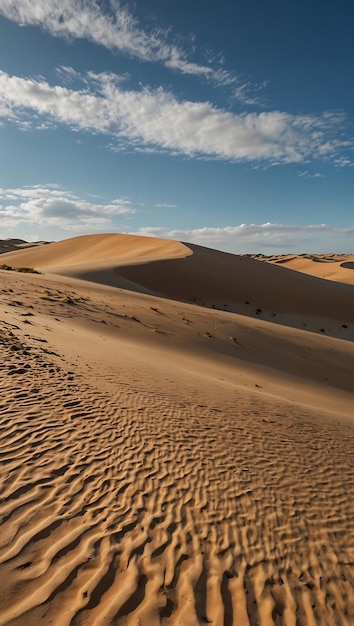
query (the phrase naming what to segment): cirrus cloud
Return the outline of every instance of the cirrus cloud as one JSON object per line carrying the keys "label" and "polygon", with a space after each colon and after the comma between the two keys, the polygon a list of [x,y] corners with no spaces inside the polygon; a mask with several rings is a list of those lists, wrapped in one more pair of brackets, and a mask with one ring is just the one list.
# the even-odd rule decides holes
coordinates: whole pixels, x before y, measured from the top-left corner
{"label": "cirrus cloud", "polygon": [[175,44],[169,42],[168,31],[154,28],[149,31],[140,27],[138,22],[123,4],[117,0],[109,0],[105,4],[95,0],[29,0],[2,0],[0,6],[0,15],[20,24],[38,26],[49,32],[51,35],[74,39],[86,39],[103,46],[113,51],[117,51],[140,60],[158,63],[178,72],[202,77],[216,84],[231,84],[236,82],[236,77],[231,73],[219,67],[215,68],[191,61],[187,52]]}

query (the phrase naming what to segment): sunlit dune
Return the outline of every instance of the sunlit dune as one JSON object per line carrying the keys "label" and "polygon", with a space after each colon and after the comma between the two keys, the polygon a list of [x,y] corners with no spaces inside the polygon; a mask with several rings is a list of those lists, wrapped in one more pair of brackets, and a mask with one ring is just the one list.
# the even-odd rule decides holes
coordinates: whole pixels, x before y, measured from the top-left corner
{"label": "sunlit dune", "polygon": [[[354,288],[337,277],[353,270],[354,258],[302,256],[250,258],[168,240],[111,234],[85,236],[29,248],[22,241],[0,256],[0,284],[1,410],[0,541],[0,624],[38,626],[158,626],[291,626],[354,625]],[[325,279],[321,272],[335,267],[336,281]]]}
{"label": "sunlit dune", "polygon": [[[31,264],[40,269],[64,268],[77,268],[77,272],[83,271],[81,267],[94,266],[102,263],[108,267],[117,263],[145,263],[149,261],[164,259],[171,259],[185,256],[191,253],[183,244],[177,241],[145,237],[138,237],[131,235],[109,234],[93,235],[81,236],[57,242],[53,242],[44,247],[34,248],[22,250],[11,256],[14,262],[22,265]],[[6,255],[0,258],[6,260]]]}

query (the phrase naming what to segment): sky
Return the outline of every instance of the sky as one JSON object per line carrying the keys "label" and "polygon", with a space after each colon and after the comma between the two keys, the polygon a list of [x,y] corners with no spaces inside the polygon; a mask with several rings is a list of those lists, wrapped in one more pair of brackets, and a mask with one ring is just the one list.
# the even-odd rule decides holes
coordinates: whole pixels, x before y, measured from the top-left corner
{"label": "sky", "polygon": [[90,233],[115,232],[172,238],[234,253],[284,254],[289,253],[354,253],[354,46],[353,41],[354,5],[352,0],[288,0],[181,0],[174,2],[151,0],[125,2],[117,0],[0,0],[0,238],[19,237],[28,241],[59,240]]}

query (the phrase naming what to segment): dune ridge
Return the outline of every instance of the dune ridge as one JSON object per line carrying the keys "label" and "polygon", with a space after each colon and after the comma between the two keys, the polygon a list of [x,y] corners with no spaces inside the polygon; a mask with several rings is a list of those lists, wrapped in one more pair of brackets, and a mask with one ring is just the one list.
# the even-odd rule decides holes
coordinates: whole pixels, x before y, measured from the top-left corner
{"label": "dune ridge", "polygon": [[[269,268],[264,264],[221,256],[218,262],[212,251],[193,249],[173,243],[126,241],[125,256],[131,263],[126,279],[140,288],[132,291],[70,276],[0,271],[0,372],[2,392],[0,418],[0,625],[111,626],[298,626],[354,624],[354,460],[353,383],[354,359],[353,326],[348,317],[345,329],[341,323],[350,289],[340,290],[336,313],[330,300],[318,319],[314,303],[303,305],[298,315],[310,326],[328,318],[340,337],[272,323],[272,318],[251,308],[246,315],[224,309],[215,298],[220,285],[230,288],[225,276],[217,287],[210,265],[230,272],[242,265],[245,283],[252,291],[258,269],[261,283]],[[63,264],[73,240],[52,254],[55,266],[60,254],[62,266],[81,275],[83,261],[95,272],[91,248],[78,250]],[[173,267],[191,261],[191,280],[204,270],[202,290],[210,289],[208,302],[188,302],[187,270]],[[116,239],[109,256],[96,271],[117,271]],[[50,265],[51,245],[24,253],[42,254]],[[268,285],[269,291],[290,272],[284,269]],[[98,254],[102,256],[106,239],[102,236]],[[4,255],[9,265],[18,253]],[[299,298],[304,283],[295,281]],[[158,293],[140,293],[141,287]]]}

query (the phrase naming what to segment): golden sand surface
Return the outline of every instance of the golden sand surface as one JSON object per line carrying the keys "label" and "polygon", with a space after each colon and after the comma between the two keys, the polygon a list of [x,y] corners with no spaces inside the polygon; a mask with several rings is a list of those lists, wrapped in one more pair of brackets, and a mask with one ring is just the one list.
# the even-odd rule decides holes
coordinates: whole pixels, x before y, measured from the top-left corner
{"label": "golden sand surface", "polygon": [[246,257],[239,257],[175,242],[117,235],[100,235],[73,239],[0,256],[12,267],[33,266],[43,274],[0,271],[0,405],[0,625],[117,626],[277,626],[354,625],[354,293],[351,285],[331,282]]}

